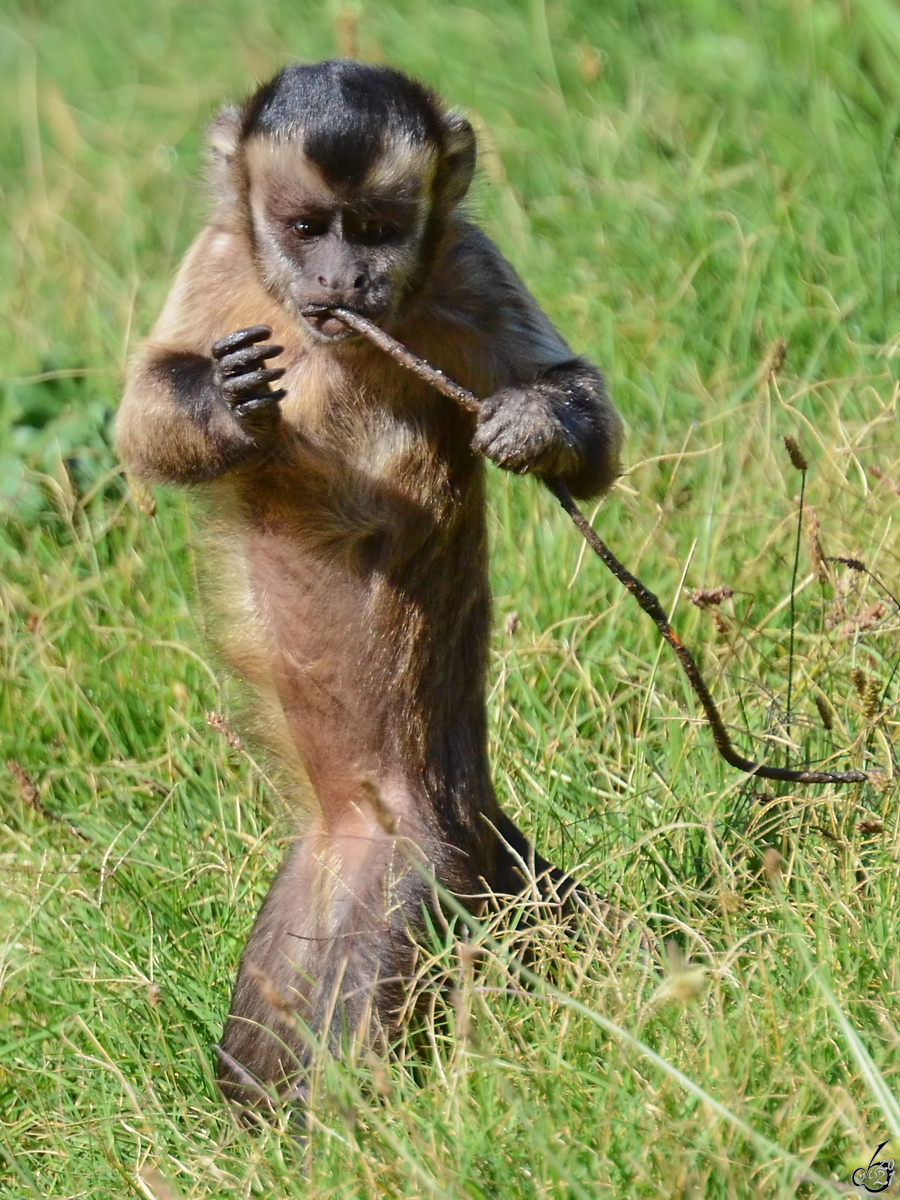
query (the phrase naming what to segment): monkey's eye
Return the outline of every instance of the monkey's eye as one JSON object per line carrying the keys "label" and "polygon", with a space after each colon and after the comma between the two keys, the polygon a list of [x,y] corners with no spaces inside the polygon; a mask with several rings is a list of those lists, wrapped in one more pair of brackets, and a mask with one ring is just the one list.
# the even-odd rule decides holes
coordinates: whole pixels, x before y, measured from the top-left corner
{"label": "monkey's eye", "polygon": [[307,239],[320,237],[327,233],[329,225],[326,218],[318,216],[309,216],[296,220],[291,227],[291,234],[300,239]]}
{"label": "monkey's eye", "polygon": [[360,218],[354,222],[350,233],[353,240],[364,245],[375,246],[398,240],[401,235],[401,231],[398,225],[390,221],[378,218]]}

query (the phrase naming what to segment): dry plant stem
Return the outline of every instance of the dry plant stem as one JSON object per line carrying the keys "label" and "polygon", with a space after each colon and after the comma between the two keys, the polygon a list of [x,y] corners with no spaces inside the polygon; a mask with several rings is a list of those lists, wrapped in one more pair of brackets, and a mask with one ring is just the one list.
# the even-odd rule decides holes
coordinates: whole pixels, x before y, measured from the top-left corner
{"label": "dry plant stem", "polygon": [[[707,685],[690,651],[675,633],[658,598],[615,557],[589,523],[564,485],[558,481],[544,480],[587,542],[613,574],[634,597],[639,605],[653,620],[662,636],[674,650],[689,681],[699,699],[712,732],[716,748],[725,760],[736,769],[767,779],[803,784],[853,783],[868,781],[868,774],[858,770],[832,772],[773,767],[753,762],[735,750]],[[353,330],[365,336],[383,350],[398,363],[471,412],[478,412],[479,402],[476,396],[451,380],[440,371],[416,356],[384,331],[359,315],[343,308],[335,308],[330,311]]]}
{"label": "dry plant stem", "polygon": [[796,542],[789,603],[790,607],[790,628],[788,666],[788,681],[785,711],[785,727],[789,732],[791,721],[791,710],[794,658],[795,621],[796,588],[799,571],[800,550],[802,537],[806,476],[806,469],[801,471],[801,482],[798,506],[798,518]]}
{"label": "dry plant stem", "polygon": [[480,408],[480,402],[474,394],[448,378],[444,373],[414,354],[390,335],[364,317],[342,308],[328,310],[349,327],[368,338],[398,363],[468,411],[477,414]]}
{"label": "dry plant stem", "polygon": [[690,683],[699,699],[712,732],[716,748],[729,764],[737,769],[768,779],[805,784],[865,782],[869,777],[862,771],[827,772],[774,767],[755,763],[741,755],[735,750],[707,685],[690,651],[675,633],[657,597],[615,557],[589,524],[564,486],[554,481],[546,481],[549,487],[591,547],[617,578],[635,598],[640,606],[653,620],[662,636],[674,650]]}

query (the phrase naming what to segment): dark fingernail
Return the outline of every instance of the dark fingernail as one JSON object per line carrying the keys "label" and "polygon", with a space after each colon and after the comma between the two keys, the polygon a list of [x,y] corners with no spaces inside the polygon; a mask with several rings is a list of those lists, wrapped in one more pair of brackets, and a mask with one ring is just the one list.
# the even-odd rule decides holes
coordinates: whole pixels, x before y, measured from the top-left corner
{"label": "dark fingernail", "polygon": [[235,406],[238,411],[239,415],[246,415],[272,406],[278,403],[284,394],[284,391],[277,393],[273,393],[243,401]]}
{"label": "dark fingernail", "polygon": [[271,335],[271,327],[264,325],[259,325],[237,331],[215,342],[211,349],[211,353],[214,358],[220,358],[227,354],[250,345],[263,341]]}

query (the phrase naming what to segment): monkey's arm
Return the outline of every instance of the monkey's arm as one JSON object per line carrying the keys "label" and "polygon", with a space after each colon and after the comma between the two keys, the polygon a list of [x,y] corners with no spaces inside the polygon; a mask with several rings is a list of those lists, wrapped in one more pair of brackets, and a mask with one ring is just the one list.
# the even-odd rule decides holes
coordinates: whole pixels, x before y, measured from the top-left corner
{"label": "monkey's arm", "polygon": [[487,332],[491,363],[492,393],[483,401],[472,446],[503,468],[522,473],[531,471],[545,478],[562,480],[576,497],[587,498],[608,489],[619,473],[620,421],[607,396],[602,377],[589,361],[574,354],[552,325],[510,265],[485,236],[469,225],[463,232],[460,261],[464,265],[470,295],[477,297],[479,308],[478,322]]}
{"label": "monkey's arm", "polygon": [[[267,325],[256,325],[220,336],[241,321],[242,313],[230,314],[228,300],[240,285],[241,263],[221,232],[206,230],[189,253],[156,326],[131,367],[116,422],[116,443],[124,465],[145,478],[174,483],[203,482],[255,459],[264,449],[278,425],[278,401],[285,393],[270,391],[268,385],[285,373],[282,368],[265,368],[265,361],[281,353],[281,346],[260,345],[272,331]],[[253,311],[265,313],[272,306],[268,300]],[[224,258],[230,260],[226,287]]]}

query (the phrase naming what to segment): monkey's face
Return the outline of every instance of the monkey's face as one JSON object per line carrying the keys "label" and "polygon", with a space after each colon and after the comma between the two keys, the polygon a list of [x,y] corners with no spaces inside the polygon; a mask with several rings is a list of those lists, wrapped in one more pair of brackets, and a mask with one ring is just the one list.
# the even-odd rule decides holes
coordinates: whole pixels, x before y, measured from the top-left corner
{"label": "monkey's face", "polygon": [[266,137],[252,137],[245,147],[250,215],[255,253],[263,283],[301,319],[316,340],[340,341],[355,335],[336,318],[323,311],[341,305],[379,322],[395,316],[421,273],[424,235],[437,156],[432,147],[400,142],[382,153],[359,180],[349,163],[343,176],[326,172],[306,155],[298,138],[275,141]]}

